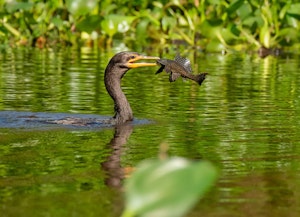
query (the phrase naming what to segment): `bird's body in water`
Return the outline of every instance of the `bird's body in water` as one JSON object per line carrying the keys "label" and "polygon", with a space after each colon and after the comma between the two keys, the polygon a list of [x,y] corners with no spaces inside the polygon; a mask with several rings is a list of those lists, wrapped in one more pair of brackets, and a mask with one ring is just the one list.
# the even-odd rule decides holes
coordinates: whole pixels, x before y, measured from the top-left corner
{"label": "bird's body in water", "polygon": [[[134,52],[120,52],[111,58],[105,70],[104,80],[105,86],[114,103],[115,115],[111,120],[89,117],[74,117],[66,116],[63,114],[57,119],[57,115],[52,117],[47,114],[41,114],[29,115],[27,114],[19,116],[21,123],[26,123],[26,128],[29,123],[35,123],[33,126],[36,127],[36,123],[44,123],[47,128],[49,124],[54,124],[83,127],[104,124],[113,125],[117,125],[119,126],[128,121],[133,120],[133,113],[129,103],[121,87],[121,80],[128,70],[139,67],[156,66],[158,61],[161,66],[157,73],[164,71],[171,73],[170,77],[170,81],[175,81],[179,76],[192,79],[196,81],[200,84],[205,78],[206,73],[198,75],[192,75],[189,61],[180,62],[177,58],[175,60],[161,59],[158,57],[144,56]],[[3,118],[0,113],[0,123],[1,119],[5,120],[5,127],[7,127],[7,123],[12,122],[13,126],[17,126],[11,120],[13,119],[5,112]],[[157,62],[154,63],[146,62],[136,62],[140,60],[156,60]],[[15,117],[16,113],[12,113],[13,117]]]}
{"label": "bird's body in water", "polygon": [[5,128],[10,127],[20,127],[24,128],[33,127],[38,127],[47,129],[53,127],[49,124],[56,124],[60,126],[63,125],[73,127],[104,127],[114,125],[117,127],[122,126],[123,123],[133,120],[133,114],[129,103],[126,98],[126,97],[121,88],[121,79],[129,69],[140,67],[153,66],[157,66],[157,63],[153,61],[153,63],[148,62],[136,62],[139,60],[147,59],[152,60],[156,60],[160,58],[158,57],[143,56],[135,52],[120,52],[111,58],[105,70],[104,82],[107,90],[114,102],[115,114],[113,118],[111,119],[91,115],[71,115],[65,114],[37,113],[21,113],[15,112],[9,113],[0,111],[0,128],[4,126]]}
{"label": "bird's body in water", "polygon": [[135,52],[121,52],[113,56],[109,62],[105,70],[104,80],[105,86],[114,103],[115,114],[112,120],[112,124],[121,124],[133,120],[133,113],[129,103],[125,95],[122,90],[121,85],[121,80],[128,70],[133,68],[151,66],[157,66],[157,63],[135,62],[141,60],[157,60],[160,58],[158,57],[144,56],[139,54]]}
{"label": "bird's body in water", "polygon": [[156,74],[160,73],[164,70],[168,73],[170,73],[169,79],[170,83],[176,81],[178,77],[188,78],[195,81],[200,85],[201,85],[203,81],[204,81],[207,74],[208,73],[202,73],[197,75],[193,75],[192,72],[191,65],[189,60],[178,55],[177,54],[174,60],[166,59],[158,59],[157,62],[161,66],[156,73]]}

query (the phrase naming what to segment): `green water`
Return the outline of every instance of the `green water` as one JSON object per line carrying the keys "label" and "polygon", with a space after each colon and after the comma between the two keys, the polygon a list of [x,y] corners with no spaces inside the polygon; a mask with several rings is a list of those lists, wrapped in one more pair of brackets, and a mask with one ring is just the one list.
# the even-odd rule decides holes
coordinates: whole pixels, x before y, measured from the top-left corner
{"label": "green water", "polygon": [[[220,176],[216,185],[197,205],[187,216],[298,216],[300,212],[300,86],[300,59],[298,55],[288,55],[281,57],[269,57],[262,59],[256,55],[236,54],[212,54],[190,53],[194,73],[209,72],[207,78],[200,88],[195,82],[179,80],[170,84],[166,73],[155,75],[156,68],[143,68],[130,70],[123,79],[122,86],[130,102],[136,118],[150,120],[151,124],[136,125],[117,133],[111,128],[88,130],[66,129],[62,128],[53,130],[0,128],[0,212],[2,216],[119,216],[123,208],[122,190],[120,188],[119,172],[133,168],[143,159],[158,157],[161,144],[168,144],[168,156],[180,156],[192,159],[205,159],[214,163],[220,170]],[[23,49],[25,50],[10,50],[0,54],[0,110],[79,114],[100,114],[110,116],[114,113],[112,101],[106,92],[103,82],[103,73],[108,60],[116,51],[104,52],[90,49],[49,51]],[[173,58],[176,53],[163,53],[164,58]],[[159,54],[149,53],[154,56]]]}

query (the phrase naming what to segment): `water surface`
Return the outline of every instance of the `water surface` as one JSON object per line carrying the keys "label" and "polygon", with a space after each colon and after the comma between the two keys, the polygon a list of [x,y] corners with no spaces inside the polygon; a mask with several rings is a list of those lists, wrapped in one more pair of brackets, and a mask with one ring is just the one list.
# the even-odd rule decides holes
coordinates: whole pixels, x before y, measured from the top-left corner
{"label": "water surface", "polygon": [[[207,78],[200,88],[195,82],[178,80],[170,84],[166,73],[155,75],[157,68],[145,68],[130,70],[123,79],[122,86],[130,102],[137,120],[148,120],[150,124],[136,124],[120,131],[111,127],[94,130],[61,128],[50,129],[32,128],[12,128],[4,127],[0,129],[0,212],[7,216],[119,216],[123,204],[118,175],[119,169],[128,171],[144,159],[158,157],[160,144],[165,143],[169,144],[168,155],[173,156],[180,156],[192,159],[205,159],[214,163],[221,171],[218,183],[197,205],[187,216],[298,216],[300,212],[300,122],[299,55],[288,55],[281,57],[269,57],[262,59],[255,55],[237,54],[233,53],[228,55],[195,53],[190,56],[195,73],[208,72]],[[115,51],[107,52],[87,49],[75,50],[51,50],[17,49],[0,54],[0,111],[41,112],[48,114],[101,115],[108,117],[114,114],[112,101],[106,92],[103,82],[103,75],[106,64]],[[173,59],[176,53],[166,54],[162,57]]]}

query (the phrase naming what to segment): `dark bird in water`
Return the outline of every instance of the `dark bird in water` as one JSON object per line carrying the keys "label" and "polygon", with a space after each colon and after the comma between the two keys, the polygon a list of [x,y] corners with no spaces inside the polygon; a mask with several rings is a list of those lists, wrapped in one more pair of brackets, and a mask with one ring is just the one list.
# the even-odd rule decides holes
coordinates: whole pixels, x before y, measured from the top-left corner
{"label": "dark bird in water", "polygon": [[170,73],[169,80],[170,82],[174,82],[178,77],[188,78],[195,81],[200,85],[201,85],[203,81],[204,81],[207,74],[208,73],[202,73],[197,75],[193,75],[192,72],[190,61],[188,59],[184,58],[177,54],[174,60],[166,59],[158,59],[157,62],[161,66],[156,73],[156,74],[160,73],[164,70],[168,73]]}
{"label": "dark bird in water", "polygon": [[144,56],[139,54],[135,52],[121,52],[113,56],[109,62],[105,70],[104,82],[107,90],[112,99],[113,99],[114,103],[115,114],[113,118],[113,124],[120,124],[133,120],[133,113],[129,103],[125,95],[122,90],[121,85],[121,80],[128,70],[133,68],[151,66],[157,66],[157,63],[141,62],[136,61],[143,60],[158,60],[160,57]]}
{"label": "dark bird in water", "polygon": [[[160,57],[143,56],[135,52],[120,52],[111,58],[105,70],[104,81],[107,90],[114,102],[115,116],[111,119],[105,119],[101,116],[76,114],[70,115],[63,113],[44,113],[18,112],[0,111],[0,128],[27,128],[38,127],[42,129],[51,129],[54,124],[63,125],[73,127],[95,127],[116,125],[116,127],[120,127],[125,122],[133,120],[133,115],[131,107],[121,87],[121,79],[129,69],[140,67],[153,66],[157,66],[157,62],[139,62],[139,60],[156,60]],[[118,134],[117,137],[120,139]]]}

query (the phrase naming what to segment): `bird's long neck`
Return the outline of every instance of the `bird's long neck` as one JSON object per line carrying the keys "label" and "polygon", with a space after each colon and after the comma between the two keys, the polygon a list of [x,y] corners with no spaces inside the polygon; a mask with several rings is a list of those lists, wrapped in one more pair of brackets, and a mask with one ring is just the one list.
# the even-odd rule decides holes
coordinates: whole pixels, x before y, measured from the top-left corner
{"label": "bird's long neck", "polygon": [[108,92],[111,97],[114,101],[114,105],[115,113],[114,119],[115,119],[117,124],[126,123],[124,122],[133,120],[133,115],[132,110],[128,101],[125,95],[122,90],[121,85],[121,79],[119,78],[114,78],[110,76],[105,75],[105,85]]}

